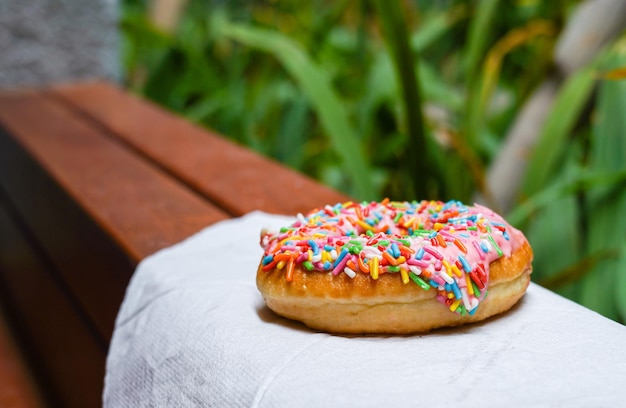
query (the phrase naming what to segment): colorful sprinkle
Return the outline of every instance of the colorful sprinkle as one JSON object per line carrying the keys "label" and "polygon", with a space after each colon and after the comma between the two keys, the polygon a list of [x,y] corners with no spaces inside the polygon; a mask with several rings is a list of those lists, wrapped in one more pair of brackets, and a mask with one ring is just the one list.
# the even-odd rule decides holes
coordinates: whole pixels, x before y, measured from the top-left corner
{"label": "colorful sprinkle", "polygon": [[416,274],[412,272],[410,272],[409,275],[410,279],[412,280],[419,286],[423,289],[425,290],[429,290],[431,286],[427,283],[421,278]]}
{"label": "colorful sprinkle", "polygon": [[422,259],[425,253],[425,251],[423,247],[420,247],[417,252],[415,256],[415,259],[420,260]]}
{"label": "colorful sprinkle", "polygon": [[374,257],[371,262],[370,269],[370,274],[373,280],[374,278],[374,280],[378,279],[379,275],[379,263],[378,258]]}
{"label": "colorful sprinkle", "polygon": [[498,256],[502,256],[503,254],[502,250],[501,249],[498,245],[494,239],[492,235],[489,234],[487,237],[493,246],[496,250],[498,254]]}
{"label": "colorful sprinkle", "polygon": [[408,284],[410,280],[408,271],[405,269],[401,269],[400,271],[402,280],[404,284]]}
{"label": "colorful sprinkle", "polygon": [[261,244],[265,251],[260,267],[264,271],[281,270],[287,282],[292,282],[297,265],[312,273],[345,274],[354,280],[361,273],[376,281],[385,273],[396,273],[404,285],[412,281],[426,291],[434,288],[438,291],[437,298],[453,311],[460,314],[473,314],[481,301],[487,296],[488,270],[490,262],[509,253],[516,243],[516,233],[501,218],[482,206],[468,207],[457,201],[441,202],[436,201],[400,202],[385,200],[381,203],[369,202],[328,205],[304,215],[298,214],[294,223],[275,232],[262,231]]}
{"label": "colorful sprinkle", "polygon": [[463,243],[462,243],[460,239],[456,238],[455,238],[453,242],[464,254],[467,253],[467,249]]}
{"label": "colorful sprinkle", "polygon": [[462,266],[464,271],[468,273],[471,272],[471,268],[470,265],[466,259],[463,255],[459,255],[458,258]]}

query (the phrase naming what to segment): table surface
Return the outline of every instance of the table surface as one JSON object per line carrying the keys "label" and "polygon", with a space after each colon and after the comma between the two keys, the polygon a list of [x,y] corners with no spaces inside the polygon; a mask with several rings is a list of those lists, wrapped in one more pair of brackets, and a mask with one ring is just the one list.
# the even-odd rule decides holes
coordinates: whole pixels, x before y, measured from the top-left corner
{"label": "table surface", "polygon": [[412,336],[344,336],[321,333],[276,315],[266,308],[255,286],[255,275],[262,251],[258,243],[258,233],[263,227],[278,228],[292,220],[261,213],[253,213],[244,217],[218,223],[181,243],[160,252],[142,262],[132,280],[117,321],[108,361],[104,403],[106,407],[144,404],[148,406],[226,406],[235,407],[320,406],[423,407],[459,404],[465,407],[503,406],[512,407],[545,406],[571,406],[580,407],[621,406],[626,396],[626,328],[534,284],[518,305],[508,312],[484,322]]}

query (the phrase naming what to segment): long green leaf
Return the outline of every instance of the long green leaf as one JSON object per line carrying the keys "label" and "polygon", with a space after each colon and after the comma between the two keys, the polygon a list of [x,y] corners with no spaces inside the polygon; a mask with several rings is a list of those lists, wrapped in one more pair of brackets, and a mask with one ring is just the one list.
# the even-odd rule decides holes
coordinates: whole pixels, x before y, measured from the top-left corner
{"label": "long green leaf", "polygon": [[[570,195],[550,201],[541,211],[536,213],[525,227],[524,232],[533,248],[534,254],[532,279],[538,283],[548,279],[580,261],[582,255],[581,246],[582,238],[578,233],[578,227],[576,221],[579,213],[575,197]],[[572,286],[558,288],[560,293],[567,296],[575,295],[572,291]]]}
{"label": "long green leaf", "polygon": [[[624,300],[619,298],[624,296],[624,288],[618,286],[618,282],[623,282],[623,278],[618,279],[619,275],[626,273],[624,269],[626,254],[623,250],[617,258],[606,259],[595,267],[591,273],[584,277],[581,283],[580,303],[614,320],[618,318],[618,307],[623,307]],[[622,216],[626,213],[626,195],[622,188],[621,195],[609,197],[601,204],[595,205],[589,216],[589,231],[586,237],[588,241],[587,248],[587,253],[592,253],[624,243],[626,239],[626,218]],[[622,308],[622,317],[625,312]]]}
{"label": "long green leaf", "polygon": [[479,69],[485,56],[493,20],[498,4],[498,0],[482,0],[476,2],[474,17],[470,20],[469,31],[468,35],[469,39],[465,49],[464,62],[464,70],[467,93],[466,102],[464,112],[464,135],[468,145],[475,150],[480,150],[482,143],[481,135],[483,131],[481,127],[483,123],[483,109],[480,103],[481,98],[482,80]]}
{"label": "long green leaf", "polygon": [[570,179],[553,184],[530,197],[513,209],[507,216],[507,220],[512,224],[520,227],[524,225],[533,212],[539,211],[545,206],[556,200],[578,192],[583,192],[599,186],[617,186],[626,183],[626,169],[610,172],[581,172]]}
{"label": "long green leaf", "polygon": [[301,166],[301,162],[305,156],[304,151],[306,140],[304,140],[306,133],[305,127],[309,124],[307,117],[309,110],[309,105],[304,96],[302,96],[293,100],[286,112],[284,119],[281,123],[277,137],[277,145],[275,149],[280,161],[296,169]]}
{"label": "long green leaf", "polygon": [[533,150],[532,156],[525,174],[522,189],[523,193],[527,196],[532,195],[548,184],[550,176],[556,169],[569,137],[592,91],[595,80],[595,71],[591,68],[585,68],[571,76],[562,87],[559,92],[539,136],[538,142]]}
{"label": "long green leaf", "polygon": [[354,187],[354,192],[359,199],[365,200],[374,199],[377,195],[374,189],[367,160],[361,146],[356,132],[350,123],[346,110],[331,85],[328,77],[322,69],[311,60],[303,49],[294,41],[278,32],[224,21],[215,26],[216,33],[246,45],[271,54],[277,59],[294,79],[310,100],[312,107],[317,114],[334,150],[344,163],[346,171]]}
{"label": "long green leaf", "polygon": [[407,27],[398,1],[376,0],[376,5],[398,77],[402,96],[404,115],[409,136],[409,150],[412,154],[404,154],[401,160],[401,165],[406,169],[405,174],[413,181],[411,193],[406,192],[407,198],[423,198],[428,197],[429,183],[436,178],[432,173],[434,167],[429,164],[430,159],[426,153],[426,133],[423,114],[422,99],[416,75],[417,59],[411,52]]}
{"label": "long green leaf", "polygon": [[[360,121],[364,124],[373,120],[375,108],[385,102],[395,105],[400,106],[399,86],[393,70],[393,64],[388,54],[382,53],[377,55],[371,66],[366,83],[366,92],[359,105],[360,109]],[[416,73],[426,101],[431,101],[452,111],[457,111],[463,106],[464,98],[460,91],[447,83],[437,70],[426,61],[421,61]],[[363,124],[361,128],[367,128]]]}
{"label": "long green leaf", "polygon": [[486,50],[488,40],[490,33],[490,28],[494,25],[491,23],[494,18],[499,0],[482,0],[475,1],[476,5],[475,14],[470,23],[469,30],[469,40],[466,48],[467,52],[465,56],[466,77],[468,81],[473,82],[476,78],[478,70]]}
{"label": "long green leaf", "polygon": [[626,324],[626,247],[624,247],[621,252],[621,255],[614,265],[616,273],[615,292],[616,304],[618,311],[620,315],[620,320],[622,324]]}
{"label": "long green leaf", "polygon": [[425,99],[436,103],[449,109],[454,112],[459,110],[463,107],[464,98],[460,91],[449,84],[436,69],[425,61],[422,61],[419,67],[417,75],[422,86]]}
{"label": "long green leaf", "polygon": [[420,26],[411,36],[410,43],[413,50],[417,52],[421,52],[433,45],[442,37],[458,22],[467,16],[466,5],[459,5],[439,13],[432,15],[427,15],[423,16]]}
{"label": "long green leaf", "polygon": [[584,276],[591,272],[595,266],[601,262],[611,258],[615,258],[619,254],[619,250],[615,248],[606,248],[585,257],[571,265],[552,275],[539,281],[539,284],[549,289],[555,290],[578,281]]}
{"label": "long green leaf", "polygon": [[[626,101],[626,81],[603,80],[600,85],[591,145],[590,166],[600,171],[626,171]],[[589,195],[588,200],[591,210],[589,214],[588,253],[626,242],[626,182],[615,183],[614,193],[607,196],[606,186],[597,186]],[[581,301],[587,306],[614,319],[620,314],[622,319],[626,319],[626,280],[623,275],[626,274],[626,251],[622,251],[620,257],[604,262],[596,267],[591,275],[587,276],[582,283]],[[618,67],[626,65],[626,38],[610,49],[604,69]]]}

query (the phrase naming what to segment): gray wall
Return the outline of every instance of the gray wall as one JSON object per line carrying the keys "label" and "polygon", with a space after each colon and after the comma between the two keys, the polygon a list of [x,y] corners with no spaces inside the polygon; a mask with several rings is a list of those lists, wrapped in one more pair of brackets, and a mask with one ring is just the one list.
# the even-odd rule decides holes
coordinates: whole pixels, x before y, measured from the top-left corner
{"label": "gray wall", "polygon": [[25,86],[36,86],[85,79],[103,78],[113,80],[119,79],[119,40],[117,24],[119,8],[118,0],[0,0],[0,88],[11,88]]}

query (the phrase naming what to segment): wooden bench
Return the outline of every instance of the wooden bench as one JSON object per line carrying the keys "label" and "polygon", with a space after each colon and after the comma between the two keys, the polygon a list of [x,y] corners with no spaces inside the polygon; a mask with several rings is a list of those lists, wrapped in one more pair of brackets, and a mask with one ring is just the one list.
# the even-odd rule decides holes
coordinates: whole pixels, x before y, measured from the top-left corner
{"label": "wooden bench", "polygon": [[2,338],[17,336],[16,342],[32,364],[21,371],[35,376],[48,402],[53,406],[88,407],[101,405],[106,355],[116,316],[128,282],[138,262],[158,250],[171,245],[215,222],[256,210],[293,215],[324,204],[347,200],[344,196],[298,173],[171,114],[108,83],[98,82],[66,85],[53,88],[0,93],[0,293],[16,326],[13,331],[0,332],[0,354],[2,350]]}
{"label": "wooden bench", "polygon": [[25,357],[21,352],[12,334],[6,317],[2,307],[0,307],[0,407],[23,408],[27,408],[44,407],[43,397],[34,380]]}

